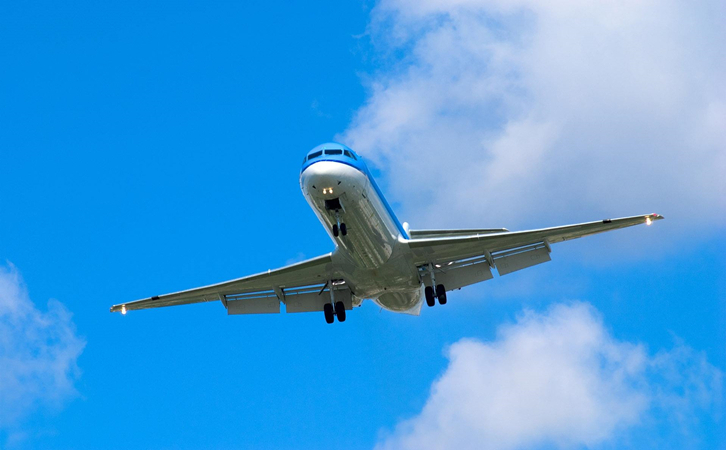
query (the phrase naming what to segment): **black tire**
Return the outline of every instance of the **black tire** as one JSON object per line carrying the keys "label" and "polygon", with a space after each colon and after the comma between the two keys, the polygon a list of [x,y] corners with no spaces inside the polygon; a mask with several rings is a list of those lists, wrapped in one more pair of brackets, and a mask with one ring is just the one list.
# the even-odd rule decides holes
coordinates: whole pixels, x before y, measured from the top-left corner
{"label": "black tire", "polygon": [[334,224],[332,230],[334,237],[338,237],[339,236],[339,232],[338,225],[336,224]]}
{"label": "black tire", "polygon": [[343,302],[336,302],[335,305],[335,313],[339,322],[344,322],[346,318],[346,311]]}
{"label": "black tire", "polygon": [[444,285],[440,284],[436,286],[436,295],[439,301],[439,304],[443,305],[446,304],[447,300],[446,291]]}
{"label": "black tire", "polygon": [[346,236],[347,234],[347,227],[345,223],[341,223],[340,226],[340,233],[343,235],[341,236]]}
{"label": "black tire", "polygon": [[334,316],[333,305],[327,302],[324,306],[324,311],[325,319],[328,324],[332,324],[334,321]]}
{"label": "black tire", "polygon": [[430,286],[426,286],[425,289],[425,294],[426,302],[429,307],[433,307],[435,304],[435,300],[434,291],[432,287]]}

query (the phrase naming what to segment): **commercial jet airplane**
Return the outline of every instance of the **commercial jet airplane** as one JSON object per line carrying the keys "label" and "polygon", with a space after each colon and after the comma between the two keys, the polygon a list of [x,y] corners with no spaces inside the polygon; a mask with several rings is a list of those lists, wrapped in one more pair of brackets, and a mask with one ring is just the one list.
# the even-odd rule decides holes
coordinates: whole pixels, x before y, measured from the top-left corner
{"label": "commercial jet airplane", "polygon": [[368,298],[389,311],[418,315],[424,301],[430,307],[447,303],[447,292],[493,278],[492,269],[503,275],[549,261],[552,244],[607,231],[660,220],[663,216],[651,214],[532,230],[511,232],[506,229],[460,229],[410,230],[407,224],[399,222],[361,157],[348,147],[337,143],[327,143],[314,148],[304,158],[300,176],[300,184],[303,194],[336,245],[334,252],[281,268],[221,283],[116,305],[110,311],[117,312],[220,300],[230,314],[280,313],[282,303],[287,313],[322,311],[327,323],[346,321],[346,312]]}

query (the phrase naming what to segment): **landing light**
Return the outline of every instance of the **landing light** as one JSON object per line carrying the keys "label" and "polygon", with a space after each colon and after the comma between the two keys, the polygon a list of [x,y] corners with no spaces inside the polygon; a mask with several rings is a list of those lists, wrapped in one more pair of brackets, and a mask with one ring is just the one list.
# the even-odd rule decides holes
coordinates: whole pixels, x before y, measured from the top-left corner
{"label": "landing light", "polygon": [[122,305],[121,310],[122,315],[125,315],[127,313],[126,306],[124,305]]}
{"label": "landing light", "polygon": [[647,225],[651,225],[652,223],[652,219],[650,217],[646,217],[646,223]]}
{"label": "landing light", "polygon": [[327,188],[323,188],[323,194],[332,194],[333,192],[333,188],[331,187]]}

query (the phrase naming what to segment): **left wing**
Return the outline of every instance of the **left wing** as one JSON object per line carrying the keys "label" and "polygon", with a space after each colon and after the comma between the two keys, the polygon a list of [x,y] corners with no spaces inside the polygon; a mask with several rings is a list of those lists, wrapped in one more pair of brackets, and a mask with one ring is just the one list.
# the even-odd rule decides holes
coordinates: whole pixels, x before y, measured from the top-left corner
{"label": "left wing", "polygon": [[[115,305],[111,307],[111,312],[122,312],[143,309],[213,301],[220,300],[228,310],[228,314],[271,313],[280,312],[280,302],[286,303],[288,312],[316,311],[321,310],[325,298],[323,294],[330,280],[337,278],[332,262],[332,254],[328,254],[277,269],[221,283]],[[346,287],[342,286],[335,291],[336,299],[339,294],[346,304],[347,309],[350,309],[350,299],[346,303],[343,295]],[[298,306],[297,311],[293,302]]]}
{"label": "left wing", "polygon": [[446,285],[447,291],[492,278],[490,267],[496,267],[499,274],[503,275],[550,260],[551,244],[617,229],[642,224],[648,224],[664,218],[657,214],[650,214],[616,219],[611,219],[557,227],[515,232],[489,232],[460,236],[450,233],[453,237],[439,237],[409,240],[408,244],[414,255],[414,262],[424,270],[430,264],[436,268],[434,276]]}

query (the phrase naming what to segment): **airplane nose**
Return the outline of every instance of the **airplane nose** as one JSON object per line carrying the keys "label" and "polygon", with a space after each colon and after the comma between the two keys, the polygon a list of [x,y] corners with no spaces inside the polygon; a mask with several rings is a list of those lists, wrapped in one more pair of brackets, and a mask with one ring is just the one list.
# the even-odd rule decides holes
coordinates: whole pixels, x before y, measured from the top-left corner
{"label": "airplane nose", "polygon": [[335,162],[321,161],[306,168],[301,175],[301,187],[306,191],[315,197],[329,199],[336,198],[345,193],[346,186],[344,182],[345,175],[341,171],[341,164]]}

